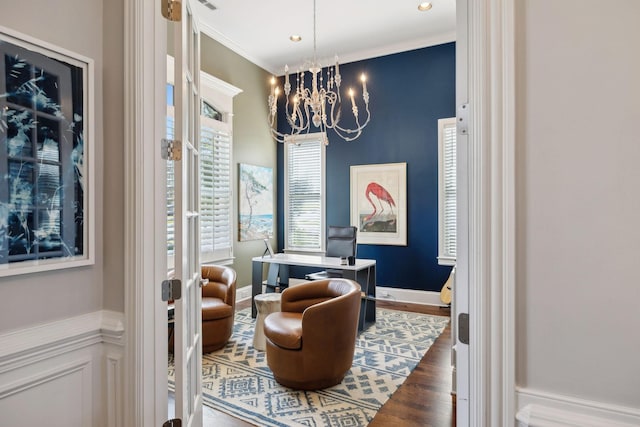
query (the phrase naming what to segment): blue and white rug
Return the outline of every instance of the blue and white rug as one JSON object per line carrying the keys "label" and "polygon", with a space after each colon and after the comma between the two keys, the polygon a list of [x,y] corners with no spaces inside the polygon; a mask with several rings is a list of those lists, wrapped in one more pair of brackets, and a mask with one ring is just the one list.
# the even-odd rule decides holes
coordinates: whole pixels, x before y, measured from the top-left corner
{"label": "blue and white rug", "polygon": [[[255,319],[251,318],[249,308],[237,313],[232,337],[225,348],[203,356],[203,383],[204,401],[206,405],[260,426],[306,426],[311,427],[356,426],[366,426],[380,408],[405,380],[449,322],[449,317],[437,316],[377,308],[376,322],[358,336],[353,365],[341,384],[321,391],[295,391],[277,384],[267,365],[265,352],[256,350],[252,346]],[[174,373],[173,360],[169,360],[169,384],[173,389]]]}

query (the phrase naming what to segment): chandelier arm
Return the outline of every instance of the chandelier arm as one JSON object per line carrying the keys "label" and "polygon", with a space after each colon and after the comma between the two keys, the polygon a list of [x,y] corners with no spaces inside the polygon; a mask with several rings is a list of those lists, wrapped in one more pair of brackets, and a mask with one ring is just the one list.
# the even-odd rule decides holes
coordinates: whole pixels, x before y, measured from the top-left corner
{"label": "chandelier arm", "polygon": [[357,132],[360,133],[367,125],[370,121],[370,113],[367,105],[366,112],[367,110],[367,118],[363,124],[359,124],[359,120],[356,116],[356,128],[351,129],[343,128],[337,124],[336,123],[335,129],[338,129],[343,132],[350,133],[348,134]]}
{"label": "chandelier arm", "polygon": [[360,130],[356,135],[351,137],[343,134],[338,130],[334,129],[334,132],[339,136],[345,141],[348,142],[352,141],[356,139],[360,136],[361,132]]}
{"label": "chandelier arm", "polygon": [[278,131],[272,127],[271,132],[272,137],[276,142],[281,143],[285,143],[289,142],[291,143],[295,143],[295,136],[305,133],[309,133],[309,129],[306,129],[306,132],[304,132],[305,128],[298,131],[290,133],[282,133]]}

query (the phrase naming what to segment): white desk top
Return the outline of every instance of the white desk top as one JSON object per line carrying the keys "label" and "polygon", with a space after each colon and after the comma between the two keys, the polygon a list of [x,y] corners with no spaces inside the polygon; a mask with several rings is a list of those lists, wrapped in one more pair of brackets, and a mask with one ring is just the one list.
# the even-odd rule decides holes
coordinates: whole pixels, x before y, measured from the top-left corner
{"label": "white desk top", "polygon": [[355,265],[345,265],[341,264],[341,259],[337,257],[331,257],[311,255],[277,253],[274,257],[267,256],[261,257],[255,257],[251,260],[266,263],[285,264],[290,265],[338,269],[345,270],[354,270],[358,271],[375,265],[377,260],[369,259],[356,259]]}

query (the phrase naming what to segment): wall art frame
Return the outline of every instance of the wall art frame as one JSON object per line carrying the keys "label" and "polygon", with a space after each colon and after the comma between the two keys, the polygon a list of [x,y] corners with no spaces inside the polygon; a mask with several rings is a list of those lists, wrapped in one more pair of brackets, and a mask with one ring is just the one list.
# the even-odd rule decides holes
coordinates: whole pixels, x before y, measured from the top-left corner
{"label": "wall art frame", "polygon": [[94,60],[73,52],[0,26],[0,277],[95,264],[94,161]]}
{"label": "wall art frame", "polygon": [[350,181],[351,201],[350,205],[351,225],[358,227],[357,244],[369,244],[407,246],[407,236],[406,163],[389,163],[387,164],[355,165],[350,167]]}
{"label": "wall art frame", "polygon": [[273,177],[273,168],[261,166],[240,163],[239,166],[238,236],[238,241],[261,240],[272,237],[274,228]]}

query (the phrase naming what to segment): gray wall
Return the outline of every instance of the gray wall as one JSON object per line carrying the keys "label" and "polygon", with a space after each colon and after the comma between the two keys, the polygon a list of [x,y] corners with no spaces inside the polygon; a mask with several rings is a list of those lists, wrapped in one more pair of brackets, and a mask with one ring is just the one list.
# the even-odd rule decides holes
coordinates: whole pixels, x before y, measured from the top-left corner
{"label": "gray wall", "polygon": [[[267,98],[269,94],[269,73],[235,53],[206,35],[202,35],[201,44],[201,66],[202,70],[218,78],[243,90],[234,100],[233,134],[234,140],[233,161],[234,173],[234,207],[233,220],[237,225],[238,201],[238,163],[244,163],[272,167],[274,172],[274,211],[276,205],[275,183],[277,178],[276,161],[276,143],[271,138],[267,120]],[[262,255],[264,248],[263,240],[238,242],[238,230],[235,226],[234,235],[234,254],[236,258],[233,267],[238,273],[237,283],[239,287],[251,284],[251,257]],[[274,236],[277,232],[274,213]],[[274,238],[271,243],[276,247]]]}
{"label": "gray wall", "polygon": [[640,2],[633,0],[618,0],[605,5],[595,0],[529,0],[518,2],[516,23],[517,141],[516,177],[517,181],[517,381],[519,386],[551,393],[631,407],[640,408],[640,365],[637,360],[640,347],[640,283],[638,272],[640,257],[640,139],[636,128],[640,120],[640,57],[638,53]]}
{"label": "gray wall", "polygon": [[102,81],[104,97],[104,182],[103,192],[104,198],[104,247],[104,283],[103,287],[104,309],[124,312],[124,165],[124,15],[124,0],[104,0],[103,11],[104,28],[103,53],[104,61],[103,66],[104,72]]}
{"label": "gray wall", "polygon": [[[122,246],[122,167],[118,160],[122,155],[122,101],[121,76],[115,77],[113,73],[121,72],[123,54],[122,41],[122,0],[112,1],[103,9],[103,0],[63,0],[52,2],[46,0],[14,2],[1,1],[0,25],[53,44],[93,59],[95,64],[95,140],[89,142],[95,154],[95,215],[96,263],[92,266],[1,278],[0,287],[5,303],[0,311],[0,332],[102,309],[123,310],[122,255],[116,255]],[[104,166],[108,166],[110,185],[106,190],[103,181]],[[109,95],[104,97],[103,82],[109,82]],[[110,279],[108,289],[103,289],[104,277]],[[104,241],[105,230],[110,239],[107,245]],[[103,54],[108,56],[109,63],[105,64]],[[104,149],[108,137],[109,150]]]}

